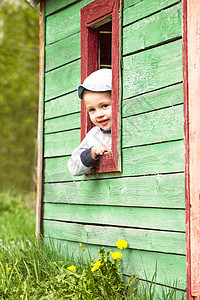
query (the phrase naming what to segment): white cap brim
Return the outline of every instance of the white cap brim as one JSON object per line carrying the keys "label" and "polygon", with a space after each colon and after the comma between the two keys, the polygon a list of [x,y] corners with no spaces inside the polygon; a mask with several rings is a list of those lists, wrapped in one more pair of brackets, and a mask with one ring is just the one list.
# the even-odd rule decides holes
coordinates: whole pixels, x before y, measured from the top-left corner
{"label": "white cap brim", "polygon": [[99,70],[94,72],[87,77],[83,83],[84,84],[79,85],[77,89],[78,95],[79,98],[82,99],[82,94],[84,90],[87,90],[96,92],[111,91],[112,87],[112,70],[110,69],[101,69]]}

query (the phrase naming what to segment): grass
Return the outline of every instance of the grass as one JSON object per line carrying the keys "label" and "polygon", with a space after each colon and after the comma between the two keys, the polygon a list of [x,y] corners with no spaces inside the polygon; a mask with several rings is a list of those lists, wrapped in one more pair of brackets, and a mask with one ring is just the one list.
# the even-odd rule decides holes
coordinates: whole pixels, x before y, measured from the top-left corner
{"label": "grass", "polygon": [[0,225],[1,228],[0,233],[0,239],[7,243],[11,241],[15,241],[16,242],[20,240],[25,234],[31,236],[29,237],[34,237],[35,225],[35,210],[34,212],[35,195],[34,193],[24,196],[15,193],[13,192],[7,191],[0,194]]}
{"label": "grass", "polygon": [[[136,299],[140,300],[147,299],[153,300],[160,299],[184,299],[184,294],[171,289],[159,287],[159,293],[156,292],[157,286],[149,282],[138,282],[135,275],[132,278],[132,283],[126,284],[120,272],[120,260],[115,260],[110,257],[110,253],[106,253],[103,249],[100,249],[96,261],[101,261],[101,266],[97,268],[95,272],[90,271],[93,265],[88,258],[88,265],[85,265],[83,258],[87,253],[82,246],[80,250],[80,259],[75,261],[72,255],[68,253],[67,247],[65,253],[65,258],[61,253],[58,248],[53,242],[45,243],[42,238],[35,240],[34,232],[35,228],[34,193],[23,197],[12,192],[0,193],[0,222],[1,226],[0,235],[0,299],[39,299],[43,300],[48,299],[68,299],[72,300],[81,299],[93,300],[98,299],[121,300],[125,299],[130,300]],[[73,266],[72,270],[67,269],[71,266]],[[153,277],[151,281],[156,281]],[[154,278],[157,276],[155,271]]]}

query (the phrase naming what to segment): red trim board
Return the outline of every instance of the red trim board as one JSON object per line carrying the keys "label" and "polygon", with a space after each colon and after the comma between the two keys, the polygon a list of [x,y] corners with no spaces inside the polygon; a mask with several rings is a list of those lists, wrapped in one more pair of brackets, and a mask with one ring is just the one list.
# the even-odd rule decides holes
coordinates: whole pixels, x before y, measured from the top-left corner
{"label": "red trim board", "polygon": [[183,0],[183,65],[184,91],[185,135],[185,154],[186,190],[186,232],[187,254],[187,299],[200,299],[200,0]]}

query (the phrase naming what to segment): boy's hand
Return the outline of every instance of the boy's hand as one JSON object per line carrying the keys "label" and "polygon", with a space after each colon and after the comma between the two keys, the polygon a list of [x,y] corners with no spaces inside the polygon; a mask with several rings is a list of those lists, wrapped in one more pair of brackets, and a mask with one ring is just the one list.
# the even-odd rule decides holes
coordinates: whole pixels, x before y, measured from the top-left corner
{"label": "boy's hand", "polygon": [[101,145],[97,145],[99,146],[93,146],[91,149],[91,155],[94,160],[98,155],[102,155],[106,152],[107,152],[111,151],[111,147],[109,146]]}

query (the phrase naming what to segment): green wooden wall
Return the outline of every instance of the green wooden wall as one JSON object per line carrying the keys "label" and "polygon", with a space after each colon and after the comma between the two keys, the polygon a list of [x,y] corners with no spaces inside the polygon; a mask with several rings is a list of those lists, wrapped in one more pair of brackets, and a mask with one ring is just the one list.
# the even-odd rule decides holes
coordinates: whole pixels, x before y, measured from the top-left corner
{"label": "green wooden wall", "polygon": [[78,242],[86,243],[92,252],[102,245],[112,249],[119,238],[127,239],[128,248],[124,253],[124,274],[138,273],[140,278],[145,278],[144,269],[151,280],[157,263],[158,272],[156,282],[162,284],[172,286],[177,279],[177,287],[182,290],[186,289],[185,209],[184,188],[184,150],[182,64],[182,25],[181,2],[174,0],[123,0],[123,88],[122,111],[122,156],[123,170],[122,174],[103,174],[76,177],[71,176],[67,168],[67,162],[72,150],[80,143],[80,102],[76,94],[76,88],[80,81],[80,9],[92,0],[75,1],[71,0],[46,0],[45,31],[45,48],[44,133],[44,214],[43,219],[44,235],[47,239],[50,236],[62,243],[68,242],[69,249],[78,248]]}

